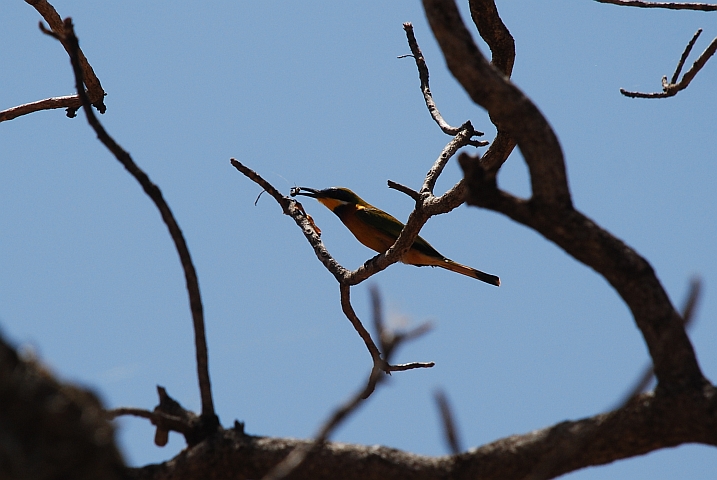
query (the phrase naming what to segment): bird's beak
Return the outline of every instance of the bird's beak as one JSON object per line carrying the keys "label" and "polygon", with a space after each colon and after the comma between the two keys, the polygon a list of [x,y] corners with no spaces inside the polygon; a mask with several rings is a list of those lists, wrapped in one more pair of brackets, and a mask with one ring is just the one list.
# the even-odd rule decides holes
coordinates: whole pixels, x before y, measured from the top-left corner
{"label": "bird's beak", "polygon": [[291,190],[291,197],[298,195],[308,196],[314,198],[319,198],[320,194],[320,191],[312,188],[306,187],[293,187]]}

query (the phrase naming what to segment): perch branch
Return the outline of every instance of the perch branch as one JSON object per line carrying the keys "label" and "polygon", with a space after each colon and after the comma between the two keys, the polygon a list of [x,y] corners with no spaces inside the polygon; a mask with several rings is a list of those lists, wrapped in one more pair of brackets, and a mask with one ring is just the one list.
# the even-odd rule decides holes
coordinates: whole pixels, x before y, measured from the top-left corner
{"label": "perch branch", "polygon": [[61,33],[47,30],[43,28],[44,32],[60,41],[69,53],[74,72],[78,94],[82,101],[88,122],[97,134],[98,138],[137,181],[156,205],[175,245],[184,271],[194,329],[197,369],[202,407],[202,420],[208,434],[218,429],[219,421],[214,411],[208,367],[208,357],[202,304],[197,275],[183,234],[169,206],[164,199],[159,187],[152,182],[144,171],[135,163],[131,157],[105,130],[90,107],[90,100],[83,86],[83,71],[79,53],[79,42],[74,32],[71,18],[64,20],[64,27]]}

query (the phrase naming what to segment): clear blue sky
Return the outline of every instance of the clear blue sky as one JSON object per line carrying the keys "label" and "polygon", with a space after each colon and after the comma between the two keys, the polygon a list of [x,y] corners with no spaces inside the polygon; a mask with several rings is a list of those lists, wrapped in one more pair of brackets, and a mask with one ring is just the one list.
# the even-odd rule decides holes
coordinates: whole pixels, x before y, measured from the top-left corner
{"label": "clear blue sky", "polygon": [[[225,427],[238,418],[252,435],[310,437],[331,409],[362,385],[370,368],[370,355],[340,310],[338,288],[294,224],[267,195],[253,206],[260,189],[229,166],[229,157],[239,158],[287,194],[291,186],[348,186],[370,202],[406,219],[413,202],[385,185],[388,179],[416,187],[448,139],[433,123],[424,107],[413,60],[395,58],[409,52],[401,23],[411,20],[428,62],[435,100],[447,120],[456,125],[468,119],[491,135],[491,123],[448,74],[418,2],[107,2],[54,0],[60,15],[73,17],[82,47],[108,93],[104,125],[163,190],[186,236],[197,267],[206,312],[211,374],[217,411]],[[397,373],[335,434],[335,441],[385,445],[432,456],[446,453],[431,392],[438,386],[448,392],[465,446],[476,446],[504,437],[603,412],[621,397],[648,361],[645,345],[624,303],[602,278],[533,232],[489,211],[465,207],[430,221],[421,234],[449,258],[501,276],[503,286],[495,288],[443,270],[396,265],[371,280],[382,291],[392,325],[414,325],[431,319],[436,330],[400,351],[398,361],[436,361],[434,369]],[[94,388],[108,406],[155,407],[157,383],[190,409],[199,409],[190,315],[179,261],[156,209],[134,181],[96,140],[83,116],[70,120],[61,110],[37,113],[0,124],[0,329],[13,342],[31,349],[61,377]],[[695,49],[699,54],[716,34],[714,14],[621,8],[585,1],[498,2],[501,14],[517,41],[514,80],[545,113],[562,143],[576,207],[635,248],[651,262],[673,301],[681,306],[691,277],[701,274],[706,286],[691,337],[706,376],[717,379],[717,281],[714,129],[717,125],[717,58],[707,65],[687,90],[668,100],[630,100],[619,95],[618,88],[657,91],[697,28],[706,28]],[[73,91],[68,58],[58,43],[38,32],[39,15],[22,0],[4,1],[0,18],[0,109]],[[565,476],[571,479],[618,478],[715,478],[717,450],[703,446],[685,446]],[[143,419],[118,421],[119,442],[133,466],[169,459],[184,447],[183,439],[174,433],[165,449],[154,447],[152,427]],[[325,244],[343,265],[354,269],[373,254],[354,240],[332,213],[308,198],[302,203],[323,230]],[[500,186],[519,195],[529,196],[526,167],[517,151],[501,170]],[[368,284],[353,288],[354,308],[368,322]],[[461,177],[453,160],[436,187],[442,192]]]}

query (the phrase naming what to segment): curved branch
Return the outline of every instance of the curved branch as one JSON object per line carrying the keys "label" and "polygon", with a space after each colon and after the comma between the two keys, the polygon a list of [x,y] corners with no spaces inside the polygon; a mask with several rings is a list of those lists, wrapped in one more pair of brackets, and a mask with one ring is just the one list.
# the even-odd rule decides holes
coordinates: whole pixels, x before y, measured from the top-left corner
{"label": "curved branch", "polygon": [[493,172],[488,172],[473,158],[464,154],[458,159],[465,172],[469,192],[468,203],[503,213],[518,222],[533,228],[578,260],[593,268],[608,280],[630,308],[650,351],[661,388],[701,388],[705,382],[679,315],[675,310],[648,262],[629,247],[573,208],[568,187],[562,151],[555,135],[546,120],[530,100],[486,62],[464,26],[453,0],[423,0],[427,16],[452,72],[474,100],[488,110],[493,117],[504,119],[505,127],[517,141],[529,168],[533,193],[531,200],[522,200],[498,190]]}
{"label": "curved branch", "polygon": [[455,3],[451,0],[424,0],[423,5],[433,32],[444,54],[449,69],[473,100],[486,109],[499,130],[514,138],[522,153],[530,170],[532,191],[535,201],[561,208],[572,208],[572,202],[568,186],[561,147],[553,130],[535,105],[514,85],[485,59],[473,41],[461,18]]}
{"label": "curved branch", "polygon": [[511,76],[516,54],[514,39],[500,17],[494,0],[469,0],[470,13],[479,33],[490,49],[492,54],[491,64],[509,78]]}
{"label": "curved branch", "polygon": [[78,94],[82,100],[87,119],[100,140],[134,178],[138,181],[145,192],[156,205],[175,245],[184,271],[194,328],[197,369],[202,407],[202,419],[205,423],[206,431],[210,433],[218,429],[219,421],[214,411],[208,367],[208,356],[202,304],[197,275],[183,234],[169,206],[164,199],[161,190],[133,160],[129,154],[109,135],[99,121],[90,107],[90,100],[83,87],[83,72],[79,48],[79,42],[74,32],[72,22],[69,18],[64,21],[64,27],[62,33],[43,31],[59,40],[69,53],[74,72]]}

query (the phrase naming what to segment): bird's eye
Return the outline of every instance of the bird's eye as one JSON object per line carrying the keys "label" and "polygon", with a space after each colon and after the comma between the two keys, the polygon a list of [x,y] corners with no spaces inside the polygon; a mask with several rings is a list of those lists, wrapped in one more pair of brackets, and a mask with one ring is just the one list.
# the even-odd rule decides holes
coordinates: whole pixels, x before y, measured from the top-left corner
{"label": "bird's eye", "polygon": [[291,197],[295,197],[300,191],[301,189],[301,187],[291,187],[290,191],[290,195]]}

